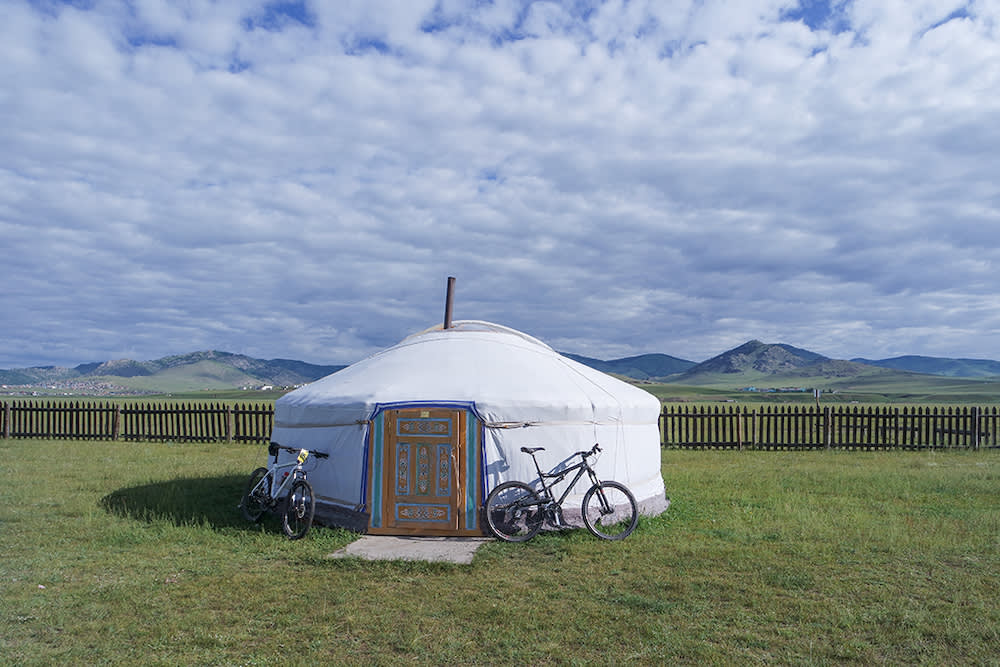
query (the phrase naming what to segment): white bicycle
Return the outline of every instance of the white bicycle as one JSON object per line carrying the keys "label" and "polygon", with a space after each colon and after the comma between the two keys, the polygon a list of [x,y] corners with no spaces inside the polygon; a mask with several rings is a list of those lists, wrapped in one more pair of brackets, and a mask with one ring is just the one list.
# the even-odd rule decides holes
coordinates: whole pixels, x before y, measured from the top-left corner
{"label": "white bicycle", "polygon": [[[329,454],[313,450],[290,448],[271,441],[268,451],[273,458],[268,467],[257,468],[251,474],[240,506],[243,516],[249,521],[258,522],[266,511],[279,511],[283,533],[291,540],[302,538],[310,529],[315,511],[315,497],[312,487],[309,483],[303,465],[310,455],[318,459],[328,458]],[[298,455],[295,461],[279,465],[278,456],[281,449]]]}

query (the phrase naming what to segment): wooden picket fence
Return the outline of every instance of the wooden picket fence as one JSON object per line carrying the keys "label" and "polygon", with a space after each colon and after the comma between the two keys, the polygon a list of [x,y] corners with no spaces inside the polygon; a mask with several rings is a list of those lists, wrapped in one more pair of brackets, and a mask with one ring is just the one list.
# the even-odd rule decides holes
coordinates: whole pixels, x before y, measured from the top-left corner
{"label": "wooden picket fence", "polygon": [[185,442],[265,442],[269,439],[273,423],[273,407],[268,404],[239,404],[129,403],[70,401],[11,401],[0,403],[0,432],[3,438],[37,438],[99,440],[155,440]]}
{"label": "wooden picket fence", "polygon": [[819,408],[808,406],[784,406],[745,408],[741,406],[685,406],[667,404],[661,412],[661,441],[665,447],[686,448],[777,449],[922,449],[955,448],[970,449],[997,448],[1000,430],[1000,412],[997,407],[945,407],[831,406]]}
{"label": "wooden picket fence", "polygon": [[[834,406],[782,406],[747,408],[740,406],[704,406],[665,404],[660,417],[662,446],[674,448],[782,449],[863,449],[1000,448],[1000,410],[996,407],[946,407]],[[67,401],[0,401],[0,434],[4,438],[45,438],[115,440],[155,440],[185,442],[267,442],[273,426],[272,404],[138,403]]]}

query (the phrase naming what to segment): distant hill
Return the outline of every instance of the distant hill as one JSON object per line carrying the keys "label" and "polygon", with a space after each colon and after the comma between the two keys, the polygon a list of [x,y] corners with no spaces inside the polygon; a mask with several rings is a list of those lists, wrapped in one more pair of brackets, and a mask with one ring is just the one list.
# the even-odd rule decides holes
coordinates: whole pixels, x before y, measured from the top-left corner
{"label": "distant hill", "polygon": [[931,382],[930,376],[977,379],[1000,376],[1000,361],[909,356],[877,361],[856,358],[851,360],[833,359],[811,351],[781,343],[768,344],[757,340],[751,341],[697,364],[665,355],[646,355],[610,361],[602,361],[565,353],[569,357],[602,371],[639,379],[654,379],[670,384],[735,388],[755,386],[768,387],[848,387],[860,383],[866,385],[890,385],[918,381],[922,377]]}
{"label": "distant hill", "polygon": [[879,369],[851,361],[831,359],[820,354],[785,344],[767,344],[755,339],[694,366],[678,376],[671,377],[666,381],[677,384],[727,386],[732,387],[762,385],[771,386],[786,386],[811,385],[821,381],[825,382],[896,372],[889,369]]}
{"label": "distant hill", "polygon": [[[752,339],[741,346],[699,363],[663,354],[649,354],[610,360],[602,360],[564,352],[563,355],[600,371],[639,380],[698,386],[739,387],[759,385],[769,387],[830,385],[837,382],[894,382],[914,373],[957,378],[976,378],[1000,377],[1000,361],[906,356],[880,360],[861,359],[839,360],[783,343],[771,344]],[[220,351],[202,351],[147,361],[119,360],[81,364],[72,368],[50,366],[0,370],[0,385],[47,388],[81,394],[163,393],[264,386],[285,387],[308,383],[342,369],[344,365],[317,365],[289,359],[264,360]]]}
{"label": "distant hill", "polygon": [[559,352],[564,356],[602,372],[619,375],[635,379],[644,380],[655,378],[661,378],[683,372],[694,366],[695,362],[681,359],[664,354],[648,354],[612,360],[600,360],[564,352]]}
{"label": "distant hill", "polygon": [[789,371],[823,361],[830,361],[826,356],[784,344],[766,344],[758,340],[752,340],[740,346],[691,367],[674,380],[682,383],[684,379],[707,375],[724,374],[732,375],[736,374],[771,375]]}
{"label": "distant hill", "polygon": [[968,378],[1000,376],[1000,362],[991,360],[956,358],[941,358],[910,355],[886,359],[874,360],[859,358],[852,359],[852,361],[868,365],[904,371],[952,377],[964,377]]}
{"label": "distant hill", "polygon": [[342,369],[343,365],[326,366],[285,359],[262,360],[242,355],[216,351],[202,351],[147,361],[119,360],[82,364],[72,368],[54,367],[40,367],[6,370],[0,370],[0,384],[41,386],[71,389],[78,393],[86,393],[88,387],[100,389],[100,393],[117,390],[143,393],[185,391],[241,387],[279,386],[292,386],[310,382]]}

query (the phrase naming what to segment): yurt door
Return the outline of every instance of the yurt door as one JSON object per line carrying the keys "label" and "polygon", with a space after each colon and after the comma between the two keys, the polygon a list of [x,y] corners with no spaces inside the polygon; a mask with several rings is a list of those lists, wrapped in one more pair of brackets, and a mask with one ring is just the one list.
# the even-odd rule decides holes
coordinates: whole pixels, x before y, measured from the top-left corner
{"label": "yurt door", "polygon": [[459,531],[465,496],[466,411],[446,408],[405,408],[385,411],[382,471],[382,495],[380,532],[420,534],[453,534]]}

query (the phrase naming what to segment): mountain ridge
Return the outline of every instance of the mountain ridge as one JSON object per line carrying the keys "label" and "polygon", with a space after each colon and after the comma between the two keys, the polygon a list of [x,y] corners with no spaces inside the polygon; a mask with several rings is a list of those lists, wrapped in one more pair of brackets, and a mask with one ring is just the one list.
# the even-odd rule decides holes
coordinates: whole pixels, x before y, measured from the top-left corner
{"label": "mountain ridge", "polygon": [[622,375],[637,380],[648,380],[654,378],[670,376],[685,371],[694,366],[695,362],[663,354],[653,353],[611,360],[602,360],[560,351],[561,355],[595,369],[606,373]]}
{"label": "mountain ridge", "polygon": [[0,384],[18,386],[78,387],[89,384],[116,389],[131,389],[139,393],[155,392],[159,385],[170,386],[171,390],[232,387],[237,386],[293,386],[310,382],[342,369],[345,365],[319,365],[295,360],[281,359],[262,360],[243,355],[213,350],[207,350],[146,361],[124,359],[85,363],[72,367],[41,366],[18,369],[0,370]]}
{"label": "mountain ridge", "polygon": [[[910,355],[880,360],[857,358],[849,360],[835,359],[784,343],[764,343],[755,339],[699,363],[664,354],[655,353],[608,360],[603,360],[565,352],[560,353],[568,358],[601,371],[637,381],[695,385],[716,384],[794,383],[799,379],[811,378],[840,379],[845,378],[890,376],[895,373],[914,373],[960,378],[1000,377],[1000,362],[981,359],[956,359]],[[276,386],[281,387],[296,386],[313,381],[342,369],[346,365],[322,365],[288,359],[265,360],[217,350],[206,350],[145,361],[124,359],[85,363],[72,367],[41,366],[18,369],[0,370],[0,384],[10,386],[40,386],[81,389],[100,387],[108,392],[160,393],[208,388]]]}
{"label": "mountain ridge", "polygon": [[765,374],[775,374],[829,359],[825,356],[785,344],[767,344],[755,339],[738,347],[711,358],[686,370],[678,380],[707,373],[738,374],[753,371]]}
{"label": "mountain ridge", "polygon": [[1000,376],[1000,361],[966,358],[942,358],[917,355],[906,355],[887,359],[875,360],[854,357],[851,361],[868,365],[899,370],[951,377],[987,377]]}

